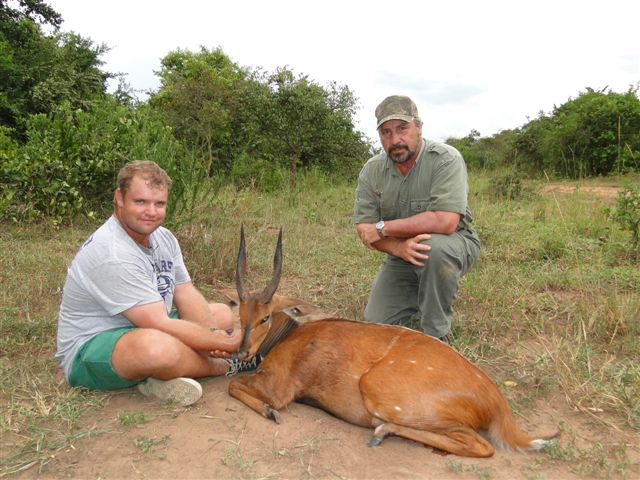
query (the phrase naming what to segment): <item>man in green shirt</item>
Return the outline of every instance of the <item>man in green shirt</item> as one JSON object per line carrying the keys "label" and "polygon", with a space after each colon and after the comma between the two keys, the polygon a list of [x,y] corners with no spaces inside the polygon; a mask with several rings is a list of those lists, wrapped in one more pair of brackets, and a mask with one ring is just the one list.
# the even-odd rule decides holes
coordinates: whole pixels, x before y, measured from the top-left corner
{"label": "man in green shirt", "polygon": [[471,228],[472,216],[467,203],[468,185],[466,165],[460,153],[451,146],[422,139],[422,125],[415,102],[405,96],[392,96],[387,98],[376,108],[377,126],[383,152],[368,160],[359,174],[353,217],[357,232],[363,244],[371,249],[388,253],[374,281],[365,313],[365,320],[373,323],[404,324],[418,313],[424,333],[448,342],[453,318],[453,303],[457,295],[460,277],[473,265],[480,253],[480,241],[475,231]]}

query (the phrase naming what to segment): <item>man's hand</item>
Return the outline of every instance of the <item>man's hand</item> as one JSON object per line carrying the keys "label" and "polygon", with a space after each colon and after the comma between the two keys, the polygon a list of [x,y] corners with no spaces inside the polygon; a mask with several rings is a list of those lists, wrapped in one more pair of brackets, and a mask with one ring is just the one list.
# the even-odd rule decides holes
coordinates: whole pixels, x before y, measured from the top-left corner
{"label": "man's hand", "polygon": [[414,237],[399,240],[394,247],[392,254],[416,266],[424,266],[429,257],[426,252],[430,251],[432,246],[420,243],[431,238],[431,235],[427,234],[420,234]]}
{"label": "man's hand", "polygon": [[[212,333],[231,342],[236,345],[232,351],[236,352],[239,348],[242,340],[242,330],[238,329],[234,330],[230,332],[219,329],[215,329]],[[227,351],[217,349],[209,351],[209,355],[213,357],[224,358],[230,358],[232,354]]]}
{"label": "man's hand", "polygon": [[373,250],[384,252],[397,257],[401,258],[407,262],[417,266],[424,266],[427,259],[429,258],[426,252],[430,250],[431,246],[420,243],[431,238],[431,234],[421,234],[408,238],[397,238],[391,237],[381,238],[374,224],[356,224],[357,234],[364,245]]}
{"label": "man's hand", "polygon": [[375,250],[377,249],[372,245],[376,242],[382,239],[377,230],[374,224],[363,224],[357,224],[357,232],[361,241],[366,247]]}

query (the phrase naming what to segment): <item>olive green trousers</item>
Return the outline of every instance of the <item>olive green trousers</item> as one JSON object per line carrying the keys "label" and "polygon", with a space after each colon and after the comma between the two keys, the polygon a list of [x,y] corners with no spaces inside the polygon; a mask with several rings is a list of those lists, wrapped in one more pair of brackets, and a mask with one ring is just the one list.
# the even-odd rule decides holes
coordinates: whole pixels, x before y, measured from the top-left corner
{"label": "olive green trousers", "polygon": [[480,242],[476,232],[469,230],[460,230],[450,235],[432,234],[431,239],[422,242],[431,246],[425,266],[415,266],[397,257],[388,255],[376,275],[365,311],[365,322],[408,325],[413,316],[419,316],[422,331],[439,339],[450,332],[454,314],[452,305],[457,297],[460,278],[470,269],[480,255]]}

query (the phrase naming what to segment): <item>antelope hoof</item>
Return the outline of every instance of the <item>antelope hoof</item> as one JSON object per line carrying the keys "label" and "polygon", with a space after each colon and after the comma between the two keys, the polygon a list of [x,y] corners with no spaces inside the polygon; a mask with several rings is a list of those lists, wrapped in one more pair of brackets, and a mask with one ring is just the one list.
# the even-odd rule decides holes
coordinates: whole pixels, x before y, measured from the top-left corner
{"label": "antelope hoof", "polygon": [[375,428],[373,437],[370,440],[368,444],[369,447],[379,446],[385,438],[392,433],[387,427],[387,424],[383,423]]}
{"label": "antelope hoof", "polygon": [[372,436],[368,443],[368,447],[373,447],[377,446],[381,444],[384,438],[385,437],[381,438],[375,435],[373,436]]}
{"label": "antelope hoof", "polygon": [[281,422],[280,416],[279,412],[268,405],[266,405],[265,408],[265,417],[274,421],[275,423],[280,424]]}

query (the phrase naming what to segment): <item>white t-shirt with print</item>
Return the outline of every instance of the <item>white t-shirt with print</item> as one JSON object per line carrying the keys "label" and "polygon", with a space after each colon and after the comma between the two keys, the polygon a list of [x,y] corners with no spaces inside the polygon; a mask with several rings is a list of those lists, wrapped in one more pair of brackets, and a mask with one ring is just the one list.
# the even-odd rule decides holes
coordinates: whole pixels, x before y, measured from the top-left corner
{"label": "white t-shirt with print", "polygon": [[171,311],[175,286],[191,280],[184,263],[179,244],[174,235],[164,227],[159,227],[150,236],[150,248],[143,247],[129,236],[113,215],[90,236],[77,253],[68,269],[59,315],[56,358],[60,363],[68,379],[73,361],[80,346],[98,333],[115,328],[134,325],[122,315],[123,311],[135,306],[164,301],[167,311]]}

